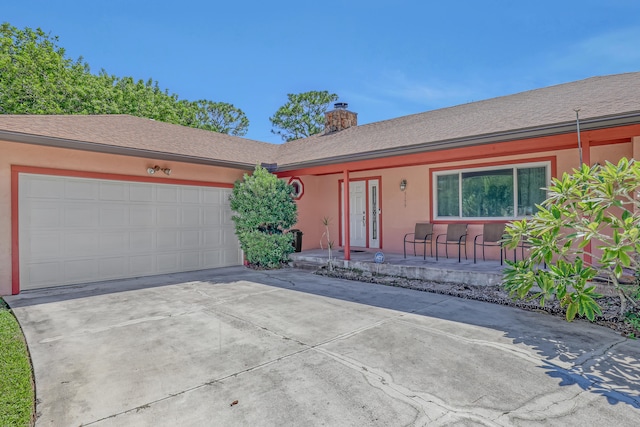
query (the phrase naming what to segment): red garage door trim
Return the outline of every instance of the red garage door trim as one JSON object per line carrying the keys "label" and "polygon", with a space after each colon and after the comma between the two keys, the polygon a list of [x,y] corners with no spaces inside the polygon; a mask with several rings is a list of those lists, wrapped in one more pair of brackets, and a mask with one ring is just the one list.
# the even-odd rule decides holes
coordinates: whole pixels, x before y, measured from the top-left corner
{"label": "red garage door trim", "polygon": [[18,294],[20,291],[20,270],[19,247],[19,188],[18,181],[20,173],[24,173],[44,175],[111,180],[148,183],[185,185],[205,187],[228,188],[233,188],[233,184],[218,182],[211,182],[192,180],[183,180],[172,178],[139,176],[118,174],[113,174],[93,172],[61,169],[34,167],[28,166],[11,165],[11,237],[12,241],[11,245],[12,251],[12,294]]}

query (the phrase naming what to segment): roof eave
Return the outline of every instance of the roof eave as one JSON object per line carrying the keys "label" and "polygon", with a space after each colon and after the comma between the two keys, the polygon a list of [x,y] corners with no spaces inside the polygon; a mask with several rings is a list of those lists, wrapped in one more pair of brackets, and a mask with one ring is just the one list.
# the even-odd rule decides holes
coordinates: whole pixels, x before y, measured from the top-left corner
{"label": "roof eave", "polygon": [[[461,148],[480,145],[556,135],[576,132],[576,121],[555,124],[523,129],[444,140],[378,150],[337,156],[278,165],[278,172],[292,171],[298,169],[351,162],[377,159],[385,157],[405,155],[435,151],[446,149]],[[628,113],[580,120],[580,131],[594,130],[627,125],[640,124],[640,111]]]}
{"label": "roof eave", "polygon": [[213,166],[217,166],[245,170],[253,170],[256,164],[193,156],[157,151],[118,146],[75,140],[34,135],[8,131],[0,130],[0,140],[52,147],[63,148],[109,154],[121,155],[135,157],[148,157],[156,160],[175,161]]}

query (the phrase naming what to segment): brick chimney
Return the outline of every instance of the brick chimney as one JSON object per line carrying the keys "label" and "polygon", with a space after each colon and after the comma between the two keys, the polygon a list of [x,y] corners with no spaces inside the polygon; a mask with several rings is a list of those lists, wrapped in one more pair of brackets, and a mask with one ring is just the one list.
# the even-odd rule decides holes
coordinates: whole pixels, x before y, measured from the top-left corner
{"label": "brick chimney", "polygon": [[334,109],[325,113],[325,125],[324,134],[334,133],[348,128],[353,126],[357,126],[357,113],[352,112],[347,110],[348,104],[344,102],[339,102],[334,104]]}

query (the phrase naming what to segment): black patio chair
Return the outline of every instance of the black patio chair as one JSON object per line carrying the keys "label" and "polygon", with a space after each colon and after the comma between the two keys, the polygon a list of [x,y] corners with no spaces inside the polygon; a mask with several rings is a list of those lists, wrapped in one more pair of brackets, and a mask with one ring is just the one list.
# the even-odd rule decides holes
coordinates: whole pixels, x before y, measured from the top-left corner
{"label": "black patio chair", "polygon": [[[444,244],[446,256],[448,259],[448,245],[458,245],[458,254],[459,262],[461,262],[461,248],[464,244],[465,252],[465,259],[468,259],[466,241],[468,224],[454,223],[456,224],[448,224],[446,233],[440,234],[436,237],[436,260],[438,260],[438,244]],[[441,236],[445,236],[442,242],[440,240]]]}
{"label": "black patio chair", "polygon": [[474,265],[476,262],[476,254],[478,245],[482,247],[483,260],[486,260],[485,255],[485,247],[500,247],[500,264],[503,265],[503,259],[506,258],[506,249],[503,245],[502,241],[504,237],[506,223],[487,223],[483,225],[483,233],[474,237]]}
{"label": "black patio chair", "polygon": [[429,223],[416,223],[414,233],[409,233],[404,236],[404,258],[406,258],[406,244],[409,243],[413,244],[414,256],[416,256],[416,244],[423,244],[423,259],[427,260],[426,259],[426,244],[429,243],[431,252],[431,257],[433,257],[433,248],[432,244],[433,230],[433,224]]}

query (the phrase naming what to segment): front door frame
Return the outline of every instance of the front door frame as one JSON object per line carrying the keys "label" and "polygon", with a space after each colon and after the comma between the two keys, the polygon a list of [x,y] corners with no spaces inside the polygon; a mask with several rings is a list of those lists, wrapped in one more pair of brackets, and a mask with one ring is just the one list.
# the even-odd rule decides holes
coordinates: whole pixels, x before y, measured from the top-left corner
{"label": "front door frame", "polygon": [[[364,181],[365,186],[366,198],[365,204],[367,213],[366,220],[366,248],[370,248],[383,249],[382,210],[382,180],[381,176],[369,176],[358,178],[348,178],[349,183],[356,181]],[[343,190],[344,188],[344,179],[338,179],[338,216],[340,219],[339,224],[339,246],[345,246],[347,239],[344,232],[350,232],[350,228],[345,221],[349,218],[350,212],[349,202],[344,200]],[[378,240],[379,244],[372,245],[372,238],[371,234],[373,215],[377,215],[377,224]],[[372,210],[371,187],[375,182],[377,185],[377,208],[375,214]],[[346,195],[350,195],[350,191],[346,191]]]}

